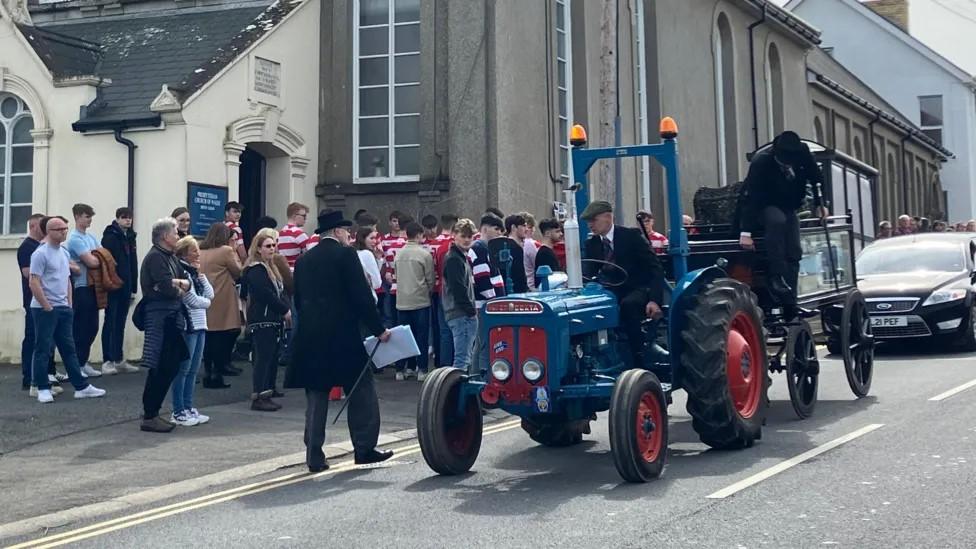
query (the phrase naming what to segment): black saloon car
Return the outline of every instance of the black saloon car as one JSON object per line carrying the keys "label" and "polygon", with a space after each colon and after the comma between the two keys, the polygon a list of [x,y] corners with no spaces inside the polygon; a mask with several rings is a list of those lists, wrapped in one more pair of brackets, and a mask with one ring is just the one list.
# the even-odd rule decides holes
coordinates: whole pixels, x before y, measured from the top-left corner
{"label": "black saloon car", "polygon": [[916,235],[900,236],[874,242],[858,255],[856,269],[859,278],[858,285],[866,300],[874,334],[878,339],[929,338],[940,338],[965,350],[976,351],[976,319],[974,298],[976,234],[966,233],[925,233]]}

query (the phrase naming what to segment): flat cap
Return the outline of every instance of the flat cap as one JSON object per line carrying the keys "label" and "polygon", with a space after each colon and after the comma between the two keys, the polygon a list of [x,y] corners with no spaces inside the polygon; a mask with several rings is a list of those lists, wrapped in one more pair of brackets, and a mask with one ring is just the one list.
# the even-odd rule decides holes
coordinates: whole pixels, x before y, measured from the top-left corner
{"label": "flat cap", "polygon": [[584,210],[580,216],[582,220],[587,221],[598,215],[605,213],[609,213],[613,211],[611,204],[606,201],[593,201]]}

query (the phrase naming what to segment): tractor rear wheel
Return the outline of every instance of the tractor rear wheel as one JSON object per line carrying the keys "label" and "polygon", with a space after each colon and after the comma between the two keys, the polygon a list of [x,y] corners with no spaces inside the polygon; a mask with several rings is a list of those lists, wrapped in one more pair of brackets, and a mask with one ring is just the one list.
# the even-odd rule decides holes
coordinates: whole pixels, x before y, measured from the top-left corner
{"label": "tractor rear wheel", "polygon": [[683,387],[688,394],[687,409],[693,420],[693,427],[703,442],[713,448],[728,449],[750,447],[760,438],[769,403],[767,393],[769,381],[762,312],[753,293],[748,286],[731,279],[718,279],[707,285],[696,297],[694,305],[687,313],[686,327],[682,334],[684,346],[681,358]]}
{"label": "tractor rear wheel", "polygon": [[666,466],[668,455],[668,420],[666,398],[660,382],[653,373],[640,369],[630,369],[619,376],[612,391],[609,415],[609,429],[612,454],[615,466],[623,479],[628,482],[646,482],[660,476]]}
{"label": "tractor rear wheel", "polygon": [[482,440],[483,424],[480,400],[476,395],[468,396],[459,411],[459,400],[464,381],[462,370],[448,367],[435,369],[422,384],[418,405],[417,426],[419,443],[423,457],[431,469],[442,475],[455,475],[464,473],[470,470],[478,456]]}
{"label": "tractor rear wheel", "polygon": [[589,420],[566,421],[551,423],[544,423],[528,418],[522,418],[521,427],[529,436],[532,440],[542,445],[550,447],[564,447],[574,445],[582,442],[584,434],[590,434]]}

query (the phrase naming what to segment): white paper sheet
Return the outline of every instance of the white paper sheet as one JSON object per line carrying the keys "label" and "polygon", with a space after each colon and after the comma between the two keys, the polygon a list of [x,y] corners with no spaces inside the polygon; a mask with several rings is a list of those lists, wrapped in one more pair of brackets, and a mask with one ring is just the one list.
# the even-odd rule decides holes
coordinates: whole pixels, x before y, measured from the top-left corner
{"label": "white paper sheet", "polygon": [[[398,361],[420,355],[420,351],[409,326],[401,325],[390,329],[391,337],[387,342],[380,345],[373,357],[373,363],[378,368],[382,368]],[[363,341],[367,354],[371,354],[379,341],[375,336],[371,336]]]}

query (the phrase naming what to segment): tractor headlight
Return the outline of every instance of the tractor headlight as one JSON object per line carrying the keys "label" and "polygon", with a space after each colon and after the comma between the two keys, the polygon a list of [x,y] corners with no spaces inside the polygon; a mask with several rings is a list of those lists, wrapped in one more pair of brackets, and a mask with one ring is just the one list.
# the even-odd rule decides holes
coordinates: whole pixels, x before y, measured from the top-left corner
{"label": "tractor headlight", "polygon": [[498,359],[491,364],[491,374],[496,380],[504,382],[510,378],[512,373],[510,364],[504,360]]}
{"label": "tractor headlight", "polygon": [[543,365],[538,360],[532,359],[528,359],[522,366],[522,373],[527,380],[534,383],[538,381],[543,377],[544,369]]}

